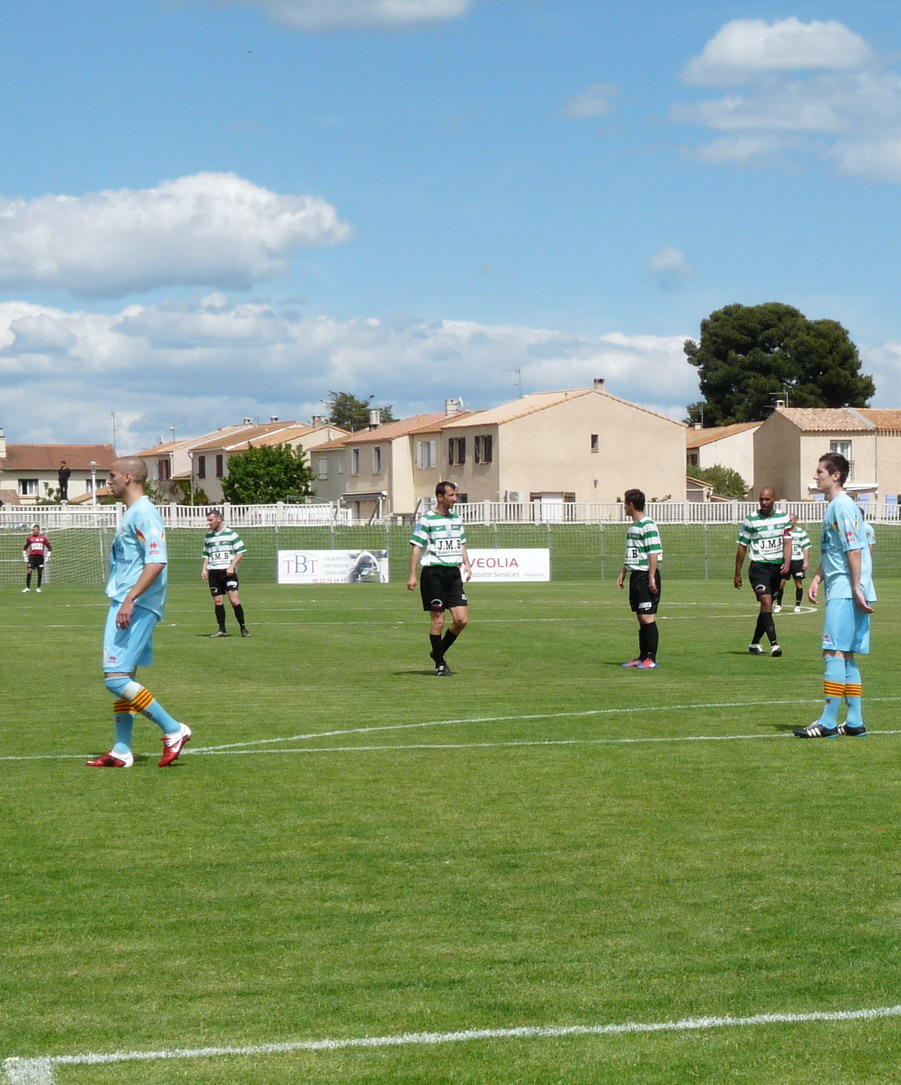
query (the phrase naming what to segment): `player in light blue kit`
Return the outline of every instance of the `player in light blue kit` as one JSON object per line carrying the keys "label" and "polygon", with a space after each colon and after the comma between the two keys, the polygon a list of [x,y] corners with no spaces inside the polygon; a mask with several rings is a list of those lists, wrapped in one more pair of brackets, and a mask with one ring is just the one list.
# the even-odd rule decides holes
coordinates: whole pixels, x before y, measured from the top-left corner
{"label": "player in light blue kit", "polygon": [[[820,583],[826,581],[826,609],[822,646],[825,663],[825,705],[820,718],[807,727],[794,729],[794,736],[801,738],[830,738],[840,736],[865,736],[867,732],[862,715],[862,681],[855,655],[870,653],[870,617],[876,597],[872,581],[872,561],[863,517],[860,509],[843,489],[850,469],[847,459],[839,453],[829,453],[819,460],[815,476],[817,487],[829,501],[824,518],[820,565],[809,586],[808,593],[811,602],[817,604]],[[845,723],[837,723],[842,700],[848,703]]]}
{"label": "player in light blue kit", "polygon": [[171,766],[191,737],[191,729],[176,721],[135,678],[137,667],[151,665],[153,657],[153,635],[157,622],[163,617],[167,586],[167,555],[165,531],[159,512],[143,492],[148,469],[141,459],[128,457],[117,459],[110,468],[109,487],[113,494],[124,501],[126,507],[110,554],[110,574],[106,591],[111,601],[104,634],[103,667],[106,688],[117,698],[114,704],[116,743],[108,753],[86,763],[91,767],[133,767],[132,738],[135,713],[141,712],[163,731],[163,754],[159,767]]}

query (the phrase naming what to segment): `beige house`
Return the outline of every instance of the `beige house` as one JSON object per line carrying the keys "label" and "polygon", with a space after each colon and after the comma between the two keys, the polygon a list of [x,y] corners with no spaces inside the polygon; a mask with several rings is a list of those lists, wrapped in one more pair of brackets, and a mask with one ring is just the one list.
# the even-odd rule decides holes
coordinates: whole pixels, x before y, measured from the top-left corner
{"label": "beige house", "polygon": [[538,502],[552,506],[574,502],[615,502],[629,487],[641,487],[651,500],[685,500],[685,424],[606,393],[603,381],[596,381],[593,388],[533,394],[495,408],[445,422],[441,428],[440,473],[457,484],[461,497],[468,501]]}
{"label": "beige house", "polygon": [[686,431],[686,460],[689,473],[695,466],[703,469],[718,466],[736,471],[745,481],[750,489],[754,489],[755,434],[763,423],[751,422],[719,427],[702,428],[694,425]]}
{"label": "beige house", "polygon": [[875,502],[897,501],[901,492],[901,409],[843,408],[794,408],[778,406],[757,432],[755,438],[755,486],[772,485],[780,498],[791,501],[815,497],[809,490],[819,456],[834,450],[846,456],[852,466],[847,488],[873,493]]}
{"label": "beige house", "polygon": [[181,500],[183,496],[177,483],[189,481],[192,473],[191,452],[196,445],[216,440],[224,441],[252,428],[253,424],[250,418],[241,423],[228,427],[221,427],[216,431],[200,436],[165,443],[161,440],[160,445],[135,453],[137,457],[143,459],[148,469],[148,479],[153,483],[156,490],[166,499],[175,502]]}
{"label": "beige house", "polygon": [[93,494],[94,486],[98,489],[105,484],[110,466],[117,456],[113,446],[108,444],[75,445],[51,444],[40,445],[26,444],[7,444],[4,431],[0,430],[0,498],[8,506],[29,506],[48,499],[59,490],[58,470],[64,459],[71,472],[68,487],[68,500],[74,504]]}
{"label": "beige house", "polygon": [[439,436],[441,427],[449,416],[444,412],[416,415],[400,421],[375,425],[318,448],[312,454],[317,498],[338,501],[351,510],[355,519],[379,518],[391,515],[412,514],[416,507],[418,494],[417,481],[426,476],[431,482],[432,492],[437,481]]}
{"label": "beige house", "polygon": [[301,447],[307,454],[307,463],[311,462],[311,452],[319,446],[331,442],[340,436],[346,435],[346,431],[320,419],[315,419],[312,425],[294,421],[282,422],[275,420],[263,425],[249,425],[230,435],[219,434],[207,440],[193,443],[189,451],[191,462],[190,477],[195,489],[202,489],[213,504],[223,501],[222,481],[228,474],[228,464],[231,457],[246,451],[250,447],[290,445],[294,449]]}

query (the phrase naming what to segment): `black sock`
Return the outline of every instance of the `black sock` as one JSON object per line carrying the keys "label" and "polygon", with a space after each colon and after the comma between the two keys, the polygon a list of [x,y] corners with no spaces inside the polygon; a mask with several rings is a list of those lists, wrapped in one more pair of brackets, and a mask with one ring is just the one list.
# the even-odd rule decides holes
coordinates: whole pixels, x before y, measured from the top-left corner
{"label": "black sock", "polygon": [[795,605],[800,606],[802,602],[803,598],[803,588],[796,588],[795,599]]}
{"label": "black sock", "polygon": [[241,629],[245,628],[245,619],[243,607],[240,603],[233,608],[236,619]]}
{"label": "black sock", "polygon": [[436,665],[440,664],[443,659],[442,639],[440,634],[430,634],[429,638],[431,645],[431,658],[435,661]]}
{"label": "black sock", "polygon": [[441,643],[441,648],[442,654],[446,653],[458,637],[459,636],[448,629],[444,634]]}
{"label": "black sock", "polygon": [[766,633],[771,645],[775,645],[777,641],[775,622],[772,614],[771,614],[761,616],[766,619],[765,624]]}
{"label": "black sock", "polygon": [[767,628],[767,624],[762,613],[758,615],[758,616],[752,641],[752,643],[759,643]]}
{"label": "black sock", "polygon": [[647,626],[639,622],[638,636],[639,652],[639,659],[642,659],[646,658],[647,650],[647,641],[646,632]]}
{"label": "black sock", "polygon": [[659,630],[656,622],[642,625],[642,628],[645,632],[645,644],[644,648],[645,658],[656,660],[656,656],[659,642]]}
{"label": "black sock", "polygon": [[226,621],[224,605],[215,605],[215,613],[218,626],[220,631],[225,632],[225,625]]}

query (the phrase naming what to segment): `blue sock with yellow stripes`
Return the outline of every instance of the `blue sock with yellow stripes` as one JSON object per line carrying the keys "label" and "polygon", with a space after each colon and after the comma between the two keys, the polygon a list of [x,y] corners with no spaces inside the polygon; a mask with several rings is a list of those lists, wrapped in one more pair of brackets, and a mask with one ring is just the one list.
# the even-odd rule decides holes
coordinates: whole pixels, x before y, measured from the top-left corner
{"label": "blue sock with yellow stripes", "polygon": [[845,668],[846,662],[844,658],[835,656],[826,657],[824,686],[825,704],[820,720],[824,727],[835,729],[838,724],[838,714],[845,695]]}
{"label": "blue sock with yellow stripes", "polygon": [[862,683],[861,674],[855,658],[845,659],[845,696],[848,708],[846,722],[855,727],[863,725],[862,712]]}

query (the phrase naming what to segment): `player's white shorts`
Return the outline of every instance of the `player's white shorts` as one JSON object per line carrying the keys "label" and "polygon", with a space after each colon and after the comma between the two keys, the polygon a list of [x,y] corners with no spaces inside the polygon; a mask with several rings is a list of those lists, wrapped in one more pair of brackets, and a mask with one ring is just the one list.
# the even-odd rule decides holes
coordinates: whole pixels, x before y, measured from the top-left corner
{"label": "player's white shorts", "polygon": [[853,599],[843,598],[835,598],[826,602],[825,619],[822,648],[826,650],[868,654],[870,647],[870,619],[871,615],[860,610]]}
{"label": "player's white shorts", "polygon": [[153,632],[159,619],[156,614],[146,608],[138,606],[134,607],[129,627],[125,629],[116,626],[116,618],[121,604],[113,601],[108,613],[104,635],[103,654],[103,672],[131,674],[140,666],[150,666],[153,661]]}

